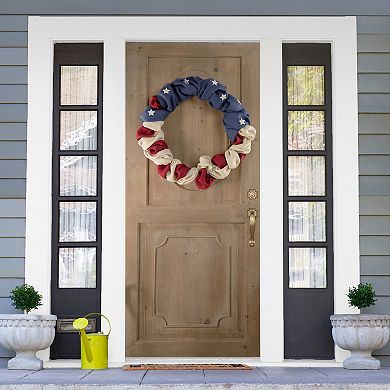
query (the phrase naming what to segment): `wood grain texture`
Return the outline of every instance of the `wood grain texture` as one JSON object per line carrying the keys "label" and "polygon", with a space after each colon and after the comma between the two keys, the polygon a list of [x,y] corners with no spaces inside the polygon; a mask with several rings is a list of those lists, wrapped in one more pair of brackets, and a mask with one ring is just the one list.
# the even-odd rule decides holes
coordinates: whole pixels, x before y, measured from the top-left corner
{"label": "wood grain texture", "polygon": [[[258,44],[166,43],[128,43],[127,48],[127,179],[127,232],[126,307],[126,356],[259,356],[259,267],[258,248],[249,248],[247,242],[249,234],[247,219],[247,207],[258,207],[258,200],[247,200],[246,190],[259,187],[259,142],[257,138],[252,144],[252,152],[228,178],[204,192],[192,192],[186,191],[160,178],[154,165],[145,158],[135,140],[135,132],[139,125],[139,115],[147,105],[149,97],[157,92],[161,85],[176,78],[191,75],[214,78],[227,85],[229,92],[241,100],[251,114],[252,123],[258,130],[259,120],[259,48]],[[222,115],[198,99],[190,99],[180,105],[164,124],[166,139],[175,157],[190,165],[196,165],[200,155],[222,153],[229,145],[221,123]]]}

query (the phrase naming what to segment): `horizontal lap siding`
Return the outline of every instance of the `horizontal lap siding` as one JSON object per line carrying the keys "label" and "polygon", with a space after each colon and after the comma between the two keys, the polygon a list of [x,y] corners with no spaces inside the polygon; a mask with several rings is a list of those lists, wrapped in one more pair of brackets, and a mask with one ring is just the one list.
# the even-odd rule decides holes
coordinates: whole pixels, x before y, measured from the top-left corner
{"label": "horizontal lap siding", "polygon": [[[361,281],[372,283],[378,295],[376,305],[363,311],[370,313],[390,313],[390,17],[363,17],[358,19],[358,78],[359,100],[359,157],[360,189],[360,247]],[[390,365],[390,345],[376,352],[384,365]]]}
{"label": "horizontal lap siding", "polygon": [[[9,297],[10,292],[15,286],[24,283],[25,211],[26,162],[27,83],[27,16],[8,16],[0,15],[0,22],[0,313],[14,313],[18,312],[11,304]],[[12,357],[12,352],[0,347],[0,357]],[[0,367],[5,365],[6,359],[0,359]]]}
{"label": "horizontal lap siding", "polygon": [[323,16],[336,15],[384,15],[389,14],[388,0],[330,0],[326,1],[298,0],[279,1],[271,0],[245,0],[238,2],[234,0],[198,0],[194,1],[162,0],[135,1],[113,0],[108,1],[74,0],[55,1],[51,0],[1,0],[1,13],[13,15],[19,14],[44,15],[165,15],[258,15],[264,16],[319,15]]}
{"label": "horizontal lap siding", "polygon": [[[379,294],[378,303],[366,312],[390,313],[390,16],[360,16],[358,20],[358,78],[359,100],[360,226],[361,271],[362,281],[372,281]],[[25,193],[27,97],[27,16],[16,14],[28,12],[28,6],[33,14],[90,14],[91,5],[85,1],[51,2],[38,0],[33,6],[31,2],[3,1],[3,10],[14,15],[0,15],[0,312],[15,312],[8,297],[10,289],[23,282],[24,271]],[[249,12],[244,6],[250,2],[241,3],[242,14],[292,15],[353,14],[342,9],[344,2],[316,3],[317,13],[307,8],[309,2],[301,2],[304,6],[301,11],[296,2],[291,2],[291,11],[284,5],[279,10],[276,2],[267,1],[258,3],[259,10],[253,8],[253,3]],[[229,2],[217,7],[203,5],[206,11],[199,10],[201,2],[192,2],[192,10],[178,10],[174,1],[159,10],[159,2],[149,9],[141,2],[131,5],[134,14],[140,13],[145,14],[221,14],[221,10],[225,10],[227,14],[238,15],[237,5]],[[94,5],[95,14],[107,14],[128,15],[132,13],[126,4],[113,1]],[[370,14],[375,7],[373,3],[364,1],[354,7],[358,15]],[[383,364],[390,365],[390,346],[379,352]],[[11,356],[9,352],[0,348],[0,367],[4,362],[1,357]],[[325,8],[332,4],[333,13]],[[383,10],[376,10],[377,14],[384,14]]]}

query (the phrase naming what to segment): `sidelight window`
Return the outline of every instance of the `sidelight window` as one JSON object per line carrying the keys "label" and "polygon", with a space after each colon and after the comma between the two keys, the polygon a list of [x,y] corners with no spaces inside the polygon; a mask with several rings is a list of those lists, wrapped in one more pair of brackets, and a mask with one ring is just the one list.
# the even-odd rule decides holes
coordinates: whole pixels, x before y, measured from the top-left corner
{"label": "sidelight window", "polygon": [[[102,116],[103,44],[65,44],[59,43],[54,45],[53,145],[52,234],[52,312],[58,316],[60,324],[91,312],[100,312],[101,272],[102,164]],[[77,335],[59,325],[55,342],[51,351],[52,358],[74,358],[80,355],[77,341]],[[101,320],[96,320],[97,328]],[[66,344],[67,348],[59,347]]]}
{"label": "sidelight window", "polygon": [[[99,187],[100,175],[98,164],[101,154],[100,136],[101,126],[98,120],[101,109],[98,105],[98,83],[99,69],[98,65],[67,65],[59,64],[59,103],[55,110],[55,116],[58,120],[58,127],[54,129],[54,151],[53,160],[55,168],[54,173],[58,171],[57,178],[54,188],[55,201],[53,207],[58,225],[53,237],[57,245],[58,274],[56,278],[58,282],[58,288],[96,288],[96,255],[99,245],[97,231],[97,222],[100,215],[100,191]],[[60,43],[57,47],[57,51],[62,49]],[[83,62],[82,55],[78,61]]]}
{"label": "sidelight window", "polygon": [[[283,44],[283,125],[284,159],[284,278],[285,358],[307,358],[318,356],[333,358],[333,342],[330,336],[329,315],[333,313],[333,253],[332,220],[332,176],[331,77],[330,44],[291,44]],[[299,340],[310,340],[305,344]]]}
{"label": "sidelight window", "polygon": [[[287,229],[285,254],[288,266],[288,288],[325,288],[327,284],[327,267],[331,237],[327,232],[331,225],[331,209],[329,205],[331,197],[331,124],[329,119],[330,111],[329,97],[326,90],[328,69],[323,65],[316,65],[316,57],[312,57],[313,64],[288,64],[290,59],[286,58],[285,68],[286,76],[284,114],[284,134],[286,175],[285,214]],[[285,50],[292,45],[285,44]]]}

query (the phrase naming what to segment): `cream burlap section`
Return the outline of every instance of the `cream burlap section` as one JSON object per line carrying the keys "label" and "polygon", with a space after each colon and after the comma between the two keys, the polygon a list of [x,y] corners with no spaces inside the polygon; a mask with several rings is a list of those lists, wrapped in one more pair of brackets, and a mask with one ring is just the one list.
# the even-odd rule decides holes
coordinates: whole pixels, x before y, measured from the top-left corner
{"label": "cream burlap section", "polygon": [[144,151],[145,156],[157,165],[165,165],[170,164],[170,169],[165,178],[170,182],[174,182],[180,185],[185,185],[190,183],[195,180],[200,169],[205,168],[208,174],[216,179],[224,179],[230,174],[231,170],[239,166],[241,160],[238,153],[245,154],[251,153],[251,143],[255,138],[256,134],[256,130],[252,125],[247,125],[239,130],[239,134],[244,138],[242,144],[231,145],[225,153],[225,157],[227,164],[224,168],[220,168],[212,163],[210,156],[201,156],[197,166],[190,169],[186,176],[180,179],[176,179],[175,170],[177,166],[182,163],[179,159],[174,159],[170,149],[164,149],[153,155],[147,150],[151,146],[157,141],[164,140],[164,132],[162,131],[163,121],[155,122],[143,122],[143,126],[156,132],[153,137],[143,137],[138,142]]}
{"label": "cream burlap section", "polygon": [[220,168],[212,163],[211,158],[210,156],[202,156],[200,157],[200,161],[198,164],[198,169],[206,168],[208,173],[213,177],[217,179],[222,179],[226,178],[229,174],[231,170],[228,165],[223,168]]}
{"label": "cream burlap section", "polygon": [[248,139],[252,142],[255,138],[256,134],[256,130],[253,126],[249,125],[246,125],[246,126],[242,128],[239,130],[239,134]]}
{"label": "cream burlap section", "polygon": [[198,174],[198,168],[194,167],[192,167],[187,174],[187,175],[180,179],[175,182],[180,185],[185,185],[190,183],[193,181],[194,181]]}
{"label": "cream burlap section", "polygon": [[164,121],[158,121],[154,122],[143,122],[143,126],[150,129],[155,131],[157,132],[161,131],[162,127],[164,123]]}
{"label": "cream burlap section", "polygon": [[168,149],[164,149],[153,155],[147,150],[144,151],[144,155],[150,160],[152,161],[157,165],[165,165],[169,164],[173,161],[173,157],[172,152]]}
{"label": "cream burlap section", "polygon": [[187,174],[182,178],[177,180],[175,174],[175,170],[177,165],[182,164],[182,163],[179,159],[174,159],[171,163],[170,171],[166,174],[166,179],[171,182],[175,182],[179,184],[180,185],[185,185],[190,183],[195,180],[196,177],[198,173],[198,169],[196,168],[191,168]]}
{"label": "cream burlap section", "polygon": [[163,131],[159,131],[158,133],[157,131],[153,137],[144,137],[139,139],[138,143],[142,148],[144,151],[146,150],[157,141],[162,140],[164,140],[164,135]]}

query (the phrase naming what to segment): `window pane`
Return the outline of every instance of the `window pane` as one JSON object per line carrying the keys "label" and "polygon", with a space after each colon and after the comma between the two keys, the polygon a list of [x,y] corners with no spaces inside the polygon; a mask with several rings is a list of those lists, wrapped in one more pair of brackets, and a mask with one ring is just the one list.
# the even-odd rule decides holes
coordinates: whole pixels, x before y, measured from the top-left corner
{"label": "window pane", "polygon": [[325,132],[324,111],[289,111],[288,116],[288,146],[289,150],[325,150]]}
{"label": "window pane", "polygon": [[60,196],[95,196],[97,192],[96,188],[97,188],[96,178],[97,172],[97,156],[60,156]]}
{"label": "window pane", "polygon": [[61,105],[97,105],[98,66],[61,66],[61,80],[60,91],[61,89],[60,102]]}
{"label": "window pane", "polygon": [[289,187],[288,191],[290,196],[320,196],[325,195],[325,156],[288,156],[288,181],[289,179],[288,187]]}
{"label": "window pane", "polygon": [[97,111],[62,111],[60,115],[60,150],[97,150]]}
{"label": "window pane", "polygon": [[66,242],[96,241],[96,202],[60,202],[59,207],[60,216],[59,225],[59,242]]}
{"label": "window pane", "polygon": [[96,288],[96,248],[59,248],[59,271],[58,288]]}
{"label": "window pane", "polygon": [[324,66],[287,66],[288,80],[288,105],[324,105]]}
{"label": "window pane", "polygon": [[289,248],[289,288],[326,288],[326,248]]}
{"label": "window pane", "polygon": [[325,202],[289,202],[289,241],[326,241],[326,207]]}

